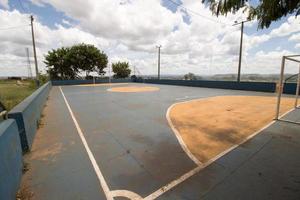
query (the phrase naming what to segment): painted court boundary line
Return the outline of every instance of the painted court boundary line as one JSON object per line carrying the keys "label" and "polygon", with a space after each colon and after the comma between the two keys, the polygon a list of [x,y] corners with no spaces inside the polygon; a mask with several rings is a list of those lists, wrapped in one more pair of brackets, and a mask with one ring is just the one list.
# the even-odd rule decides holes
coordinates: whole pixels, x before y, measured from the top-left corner
{"label": "painted court boundary line", "polygon": [[97,176],[100,182],[102,188],[104,192],[107,199],[109,200],[113,200],[112,196],[110,195],[110,191],[108,186],[101,171],[100,170],[99,166],[98,166],[94,156],[89,147],[81,129],[77,121],[69,104],[60,86],[59,88],[60,90],[67,107],[74,123],[78,133],[87,153],[90,160],[92,164]]}
{"label": "painted court boundary line", "polygon": [[[181,176],[177,179],[169,183],[157,190],[151,194],[144,198],[144,200],[152,200],[157,198],[186,180],[194,175],[211,164],[217,160],[221,157],[225,155],[241,145],[249,140],[276,122],[275,119],[268,124],[262,128],[250,135],[239,143],[222,152],[216,156],[205,163],[201,163],[199,160],[199,165],[195,168],[193,169]],[[167,112],[167,117],[168,121],[178,140],[183,149],[192,160],[197,164],[195,161],[199,159],[193,160],[190,155],[191,154],[193,158],[194,156],[188,149],[178,131],[172,123],[170,119],[169,115],[171,108],[178,104],[181,104],[193,101],[197,101],[207,99],[207,98],[202,98],[198,99],[195,99],[187,101],[175,103],[170,106]],[[280,118],[286,115],[295,109],[293,108],[292,108],[280,116]],[[213,98],[214,97],[209,97],[209,98]]]}
{"label": "painted court boundary line", "polygon": [[197,166],[203,166],[203,163],[198,160],[190,151],[184,142],[179,132],[175,127],[172,122],[169,115],[172,108],[177,105],[181,103],[176,103],[172,105],[168,108],[166,115],[167,120],[172,130],[175,134],[175,135],[177,138],[177,139],[181,146],[184,151]]}
{"label": "painted court boundary line", "polygon": [[113,200],[113,197],[128,197],[126,198],[137,200],[141,199],[143,198],[133,192],[125,190],[117,190],[111,191],[108,186],[102,173],[91,150],[90,150],[89,146],[81,129],[66,98],[60,86],[59,88],[69,112],[74,123],[78,133],[90,160],[94,169],[107,200]]}
{"label": "painted court boundary line", "polygon": [[[111,191],[108,186],[102,173],[99,167],[91,150],[90,149],[82,131],[64,94],[60,86],[58,86],[65,102],[78,133],[88,155],[98,179],[107,199],[109,200],[113,200],[113,197],[126,197],[130,199],[137,200],[142,200],[140,199],[148,200],[152,200],[157,198],[186,180],[194,175],[214,162],[221,157],[225,155],[242,144],[246,142],[268,127],[275,123],[276,121],[271,122],[262,128],[246,138],[242,141],[223,152],[219,154],[205,163],[200,162],[189,150],[183,140],[178,131],[173,124],[169,116],[170,111],[175,105],[185,103],[192,101],[196,101],[204,99],[204,98],[175,103],[169,107],[166,116],[169,124],[171,128],[175,134],[182,148],[185,152],[190,158],[198,166],[184,174],[178,178],[165,185],[146,197],[144,198],[133,192],[126,190],[117,190]],[[294,108],[281,115],[282,117],[294,110]]]}

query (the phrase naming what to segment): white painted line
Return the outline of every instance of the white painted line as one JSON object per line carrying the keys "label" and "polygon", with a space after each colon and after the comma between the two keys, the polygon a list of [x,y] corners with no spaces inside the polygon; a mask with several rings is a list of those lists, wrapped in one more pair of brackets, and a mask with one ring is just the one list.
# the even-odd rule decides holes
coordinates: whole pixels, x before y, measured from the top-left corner
{"label": "white painted line", "polygon": [[183,97],[179,97],[175,99],[176,101],[179,100],[183,100],[189,98],[189,96],[185,96]]}
{"label": "white painted line", "polygon": [[204,164],[200,162],[190,151],[184,142],[180,134],[173,124],[171,119],[169,115],[172,108],[177,105],[181,103],[176,103],[172,105],[168,108],[166,115],[167,120],[172,130],[175,133],[175,137],[176,135],[178,141],[185,153],[189,156],[191,160],[193,160],[196,165],[198,166],[202,166]]}
{"label": "white painted line", "polygon": [[179,97],[174,100],[179,101],[193,98],[204,98],[201,96],[197,95],[195,96],[189,96]]}
{"label": "white painted line", "polygon": [[[250,135],[239,143],[224,151],[213,158],[207,161],[208,162],[204,164],[207,165],[208,165],[212,163],[218,159],[231,151],[241,145],[249,140],[255,136],[259,133],[263,131],[263,130],[267,128],[276,122],[276,120],[274,120],[272,121],[265,126],[259,130]],[[295,109],[293,108],[289,110],[280,116],[282,117],[286,115]]]}
{"label": "white painted line", "polygon": [[94,156],[89,147],[82,131],[78,123],[64,94],[61,88],[62,87],[59,87],[62,95],[66,104],[70,114],[76,127],[77,131],[86,150],[90,160],[92,164],[97,176],[103,190],[107,199],[108,200],[113,200],[113,198],[110,192],[109,188],[99,167],[94,157]]}
{"label": "white painted line", "polygon": [[125,197],[132,200],[142,200],[143,198],[137,194],[133,192],[126,190],[113,190],[115,191],[111,191],[111,195],[114,197]]}
{"label": "white painted line", "polygon": [[[118,190],[110,191],[108,186],[92,153],[87,143],[83,133],[62,90],[59,86],[62,95],[75,125],[78,133],[86,150],[91,161],[100,183],[103,190],[108,200],[113,200],[113,197],[125,197],[134,200],[140,200],[142,199],[147,200],[151,200],[155,199],[171,189],[175,187],[203,169],[218,159],[249,140],[262,131],[277,121],[273,121],[261,129],[249,136],[240,143],[235,145],[223,152],[219,154],[205,163],[201,163],[189,150],[183,140],[178,131],[174,126],[169,116],[170,111],[175,105],[192,101],[196,101],[200,99],[195,99],[183,102],[176,103],[170,106],[168,109],[166,116],[171,128],[175,134],[181,146],[185,152],[190,158],[192,160],[197,164],[197,167],[184,174],[178,178],[165,185],[146,197],[144,198],[133,192],[126,190]],[[287,114],[293,110],[295,110],[291,109],[282,115],[281,117]]]}
{"label": "white painted line", "polygon": [[[172,123],[169,116],[170,109],[174,106],[178,104],[189,102],[193,101],[202,100],[202,98],[200,99],[195,99],[183,102],[176,103],[170,106],[167,112],[167,119],[179,142],[184,150],[191,159],[197,164],[195,161],[197,161],[200,163],[197,167],[193,169],[176,179],[162,187],[151,194],[144,198],[144,200],[151,200],[155,199],[171,189],[175,187],[186,180],[194,175],[214,162],[221,157],[225,155],[236,148],[249,140],[265,129],[267,128],[276,122],[275,120],[274,120],[259,130],[255,132],[249,136],[239,143],[224,151],[219,154],[205,163],[201,163],[196,157],[195,160],[192,159],[191,156],[194,157],[194,156],[187,148],[179,133]],[[288,111],[279,117],[283,117],[295,109],[293,107],[292,109]]]}
{"label": "white painted line", "polygon": [[204,168],[201,166],[197,166],[197,167],[181,176],[177,179],[173,181],[162,187],[156,191],[144,198],[144,200],[151,200],[155,199],[163,194],[176,186],[189,178]]}

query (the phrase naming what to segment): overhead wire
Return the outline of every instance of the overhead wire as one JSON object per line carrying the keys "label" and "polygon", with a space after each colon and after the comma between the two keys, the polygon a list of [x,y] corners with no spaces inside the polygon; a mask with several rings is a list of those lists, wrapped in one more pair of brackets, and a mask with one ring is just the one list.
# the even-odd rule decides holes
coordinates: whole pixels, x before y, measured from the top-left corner
{"label": "overhead wire", "polygon": [[[19,25],[8,27],[0,27],[0,31],[3,30],[7,30],[16,29],[28,26],[30,26],[30,24],[25,24],[23,25]],[[18,0],[19,5],[22,10],[26,13],[27,12],[21,1],[22,0]]]}
{"label": "overhead wire", "polygon": [[[186,13],[190,14],[203,18],[212,22],[217,23],[221,25],[226,25],[224,26],[230,27],[234,29],[238,29],[235,27],[231,25],[233,24],[228,24],[212,18],[199,13],[184,6],[180,3],[176,2],[173,0],[166,0],[169,2],[184,10]],[[214,55],[215,55],[214,49],[212,49],[210,57],[208,66],[209,74],[211,73],[211,69],[214,65],[213,64]]]}
{"label": "overhead wire", "polygon": [[187,8],[181,4],[176,2],[172,0],[166,0],[173,4],[183,9],[187,12],[192,14],[195,15],[199,16],[207,20],[209,20],[213,22],[228,26],[232,26],[232,25],[219,21],[204,15],[194,11],[188,8]]}
{"label": "overhead wire", "polygon": [[3,30],[17,29],[20,28],[28,26],[30,26],[30,24],[26,24],[28,25],[21,25],[9,27],[0,27],[0,31]]}
{"label": "overhead wire", "polygon": [[27,12],[26,11],[21,1],[22,0],[18,0],[18,2],[20,6],[23,11],[23,12]]}

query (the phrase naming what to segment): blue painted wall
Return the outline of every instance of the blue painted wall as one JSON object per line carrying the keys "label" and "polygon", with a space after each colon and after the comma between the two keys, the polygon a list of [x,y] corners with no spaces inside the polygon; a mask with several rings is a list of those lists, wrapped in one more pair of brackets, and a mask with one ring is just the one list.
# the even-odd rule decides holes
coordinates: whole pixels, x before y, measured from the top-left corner
{"label": "blue painted wall", "polygon": [[[53,80],[51,81],[53,86],[72,85],[89,84],[93,84],[93,80]],[[120,83],[131,82],[131,79],[111,79],[111,82],[114,83]],[[102,79],[100,80],[95,80],[95,83],[109,83],[109,79]]]}
{"label": "blue painted wall", "polygon": [[[162,80],[154,79],[137,79],[136,82],[141,82],[157,84],[177,85],[182,86],[202,87],[213,88],[225,89],[240,90],[252,91],[267,92],[275,92],[276,88],[276,83],[268,82],[239,82],[241,83],[230,81],[216,81],[194,80],[178,80],[160,79]],[[296,84],[294,83],[286,83],[284,87],[284,91],[283,92],[287,94],[295,94],[296,90]]]}
{"label": "blue painted wall", "polygon": [[22,173],[22,169],[23,165],[22,160],[22,151],[20,143],[20,139],[17,125],[16,121],[12,119],[8,119],[0,123],[0,199],[7,200],[16,200],[16,194],[20,184]]}
{"label": "blue painted wall", "polygon": [[[288,94],[296,94],[296,90],[297,86],[295,83],[285,83],[283,90],[283,93]],[[298,92],[300,92],[299,90]]]}
{"label": "blue painted wall", "polygon": [[51,88],[51,84],[52,83],[48,82],[41,87],[19,104],[15,107],[8,113],[8,117],[11,118],[15,119],[17,123],[23,152],[25,152],[29,151],[32,145],[35,134],[38,128],[38,124],[40,119],[43,108],[48,97],[49,92]]}
{"label": "blue painted wall", "polygon": [[[270,92],[274,93],[276,89],[276,83],[270,82],[240,82],[240,83],[233,81],[217,81],[195,80],[182,80],[160,79],[161,80],[155,79],[133,79],[135,80],[127,79],[112,79],[111,81],[112,83],[133,82],[160,84],[173,85],[185,86],[200,87],[214,88],[225,89],[240,90],[253,91],[266,92]],[[53,86],[68,85],[92,84],[93,84],[93,80],[51,80]],[[289,94],[295,94],[296,87],[296,83],[286,83],[284,87],[284,93]],[[96,83],[108,83],[108,79],[95,80]]]}

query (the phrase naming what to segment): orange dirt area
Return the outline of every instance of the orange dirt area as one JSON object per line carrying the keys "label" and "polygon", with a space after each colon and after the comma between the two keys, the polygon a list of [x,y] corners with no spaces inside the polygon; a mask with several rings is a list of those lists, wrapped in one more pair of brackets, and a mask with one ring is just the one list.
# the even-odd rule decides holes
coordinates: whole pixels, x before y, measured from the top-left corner
{"label": "orange dirt area", "polygon": [[130,86],[126,87],[116,87],[108,89],[108,91],[113,92],[123,92],[127,93],[134,92],[147,92],[158,91],[159,89],[158,87],[154,87],[146,86],[145,87],[139,86]]}
{"label": "orange dirt area", "polygon": [[[205,163],[235,145],[239,144],[257,131],[258,131],[269,123],[274,119],[277,98],[273,97],[251,96],[220,96],[216,97],[201,99],[175,104],[170,108],[168,117],[173,129],[175,128],[180,135],[189,150],[200,162]],[[282,98],[281,105],[281,115],[294,107],[294,98]]]}
{"label": "orange dirt area", "polygon": [[88,86],[92,87],[97,86],[109,86],[122,85],[126,85],[129,83],[100,83],[98,84],[87,84],[75,85],[78,86],[86,86],[84,87]]}

